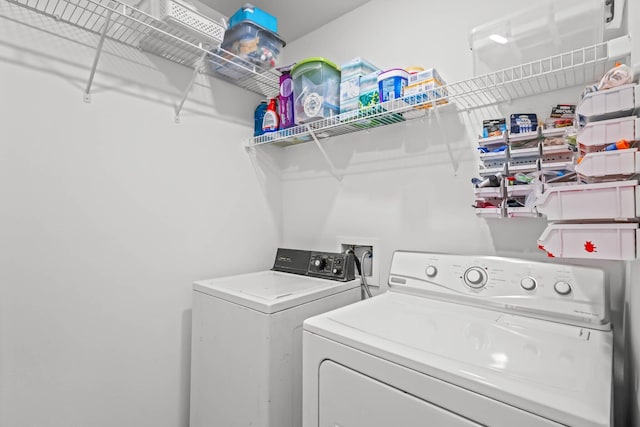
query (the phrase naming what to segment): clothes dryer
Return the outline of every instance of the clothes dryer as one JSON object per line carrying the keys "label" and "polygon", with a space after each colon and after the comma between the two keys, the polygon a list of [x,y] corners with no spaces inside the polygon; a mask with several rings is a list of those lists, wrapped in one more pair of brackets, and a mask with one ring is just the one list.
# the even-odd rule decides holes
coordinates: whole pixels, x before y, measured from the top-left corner
{"label": "clothes dryer", "polygon": [[388,292],[359,303],[310,318],[304,322],[303,346],[304,386],[303,427],[347,427],[428,426],[466,427],[475,426],[512,427],[610,427],[612,414],[612,341],[605,274],[599,269],[494,257],[466,256],[409,252],[395,252],[391,264]]}

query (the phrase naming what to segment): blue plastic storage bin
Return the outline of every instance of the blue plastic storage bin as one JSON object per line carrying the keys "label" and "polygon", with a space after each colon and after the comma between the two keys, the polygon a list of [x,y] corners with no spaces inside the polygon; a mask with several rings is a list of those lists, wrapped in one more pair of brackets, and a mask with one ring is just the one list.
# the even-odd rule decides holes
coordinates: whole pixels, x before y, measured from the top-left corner
{"label": "blue plastic storage bin", "polygon": [[278,25],[276,17],[250,4],[246,4],[229,18],[229,29],[234,27],[243,21],[250,21],[272,32],[277,33],[278,31]]}

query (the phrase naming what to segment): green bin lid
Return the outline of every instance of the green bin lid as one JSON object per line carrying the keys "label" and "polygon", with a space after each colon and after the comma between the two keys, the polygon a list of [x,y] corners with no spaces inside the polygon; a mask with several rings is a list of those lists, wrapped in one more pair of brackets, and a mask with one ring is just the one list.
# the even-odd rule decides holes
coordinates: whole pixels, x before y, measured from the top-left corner
{"label": "green bin lid", "polygon": [[304,64],[306,64],[312,62],[322,62],[335,69],[339,71],[339,67],[334,63],[322,57],[311,57],[298,62],[291,70],[292,75],[298,67]]}

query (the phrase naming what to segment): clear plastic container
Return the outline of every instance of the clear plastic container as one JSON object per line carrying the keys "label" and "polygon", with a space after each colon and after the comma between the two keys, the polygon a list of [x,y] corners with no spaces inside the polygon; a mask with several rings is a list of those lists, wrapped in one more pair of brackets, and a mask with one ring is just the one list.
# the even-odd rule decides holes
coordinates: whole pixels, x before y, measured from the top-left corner
{"label": "clear plastic container", "polygon": [[494,15],[500,18],[485,22],[471,30],[470,37],[470,45],[473,56],[474,75],[477,76],[496,71],[599,43],[603,41],[605,28],[605,2],[601,0],[564,0],[560,2],[553,0],[547,0],[540,2],[530,2],[525,7],[509,6],[506,11],[498,9]]}
{"label": "clear plastic container", "polygon": [[296,124],[332,117],[339,114],[340,88],[340,71],[335,64],[323,58],[314,57],[298,62],[291,72],[291,76],[293,81],[295,117]]}
{"label": "clear plastic container", "polygon": [[247,60],[265,69],[272,68],[278,64],[278,59],[280,51],[286,44],[277,34],[262,27],[251,21],[246,20],[239,23],[225,32],[224,39],[221,48],[239,57]]}

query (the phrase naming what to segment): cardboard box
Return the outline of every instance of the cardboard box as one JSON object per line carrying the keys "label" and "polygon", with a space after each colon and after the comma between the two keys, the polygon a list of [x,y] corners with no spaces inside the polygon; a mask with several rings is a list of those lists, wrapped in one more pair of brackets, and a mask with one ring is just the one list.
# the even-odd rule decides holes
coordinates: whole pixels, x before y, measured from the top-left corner
{"label": "cardboard box", "polygon": [[446,84],[439,74],[435,68],[431,68],[414,74],[409,74],[408,85],[415,84],[421,82],[434,80],[438,82],[439,85],[443,85]]}

